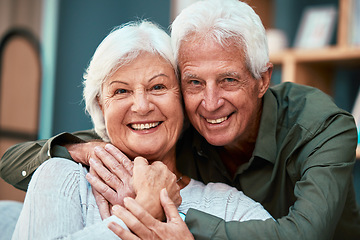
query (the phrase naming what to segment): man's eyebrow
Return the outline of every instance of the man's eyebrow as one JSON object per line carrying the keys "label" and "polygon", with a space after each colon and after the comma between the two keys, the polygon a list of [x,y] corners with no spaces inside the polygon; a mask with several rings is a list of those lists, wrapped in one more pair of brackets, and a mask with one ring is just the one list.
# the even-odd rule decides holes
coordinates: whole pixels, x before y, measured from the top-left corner
{"label": "man's eyebrow", "polygon": [[239,78],[240,76],[241,75],[237,72],[227,72],[219,74],[219,77],[235,77]]}
{"label": "man's eyebrow", "polygon": [[190,72],[186,72],[182,74],[182,79],[199,78],[198,77],[196,74],[188,73]]}

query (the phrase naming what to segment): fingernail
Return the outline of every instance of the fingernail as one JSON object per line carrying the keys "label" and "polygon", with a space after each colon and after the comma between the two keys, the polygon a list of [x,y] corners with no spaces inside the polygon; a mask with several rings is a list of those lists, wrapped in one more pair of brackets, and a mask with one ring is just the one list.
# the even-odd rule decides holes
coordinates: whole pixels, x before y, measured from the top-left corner
{"label": "fingernail", "polygon": [[120,210],[120,206],[118,205],[114,205],[112,208],[113,211],[117,211]]}
{"label": "fingernail", "polygon": [[97,151],[101,151],[103,149],[101,147],[97,146],[93,148],[95,149],[93,150]]}
{"label": "fingernail", "polygon": [[168,197],[168,193],[165,187],[162,191],[164,192],[164,196],[167,197]]}
{"label": "fingernail", "polygon": [[131,197],[125,197],[123,201],[124,201],[124,205],[126,206],[129,202],[130,200],[131,202]]}
{"label": "fingernail", "polygon": [[112,147],[112,145],[110,144],[106,144],[104,148],[107,150],[111,149]]}
{"label": "fingernail", "polygon": [[91,163],[89,164],[96,165],[98,164],[96,160],[92,158],[90,158],[89,162]]}

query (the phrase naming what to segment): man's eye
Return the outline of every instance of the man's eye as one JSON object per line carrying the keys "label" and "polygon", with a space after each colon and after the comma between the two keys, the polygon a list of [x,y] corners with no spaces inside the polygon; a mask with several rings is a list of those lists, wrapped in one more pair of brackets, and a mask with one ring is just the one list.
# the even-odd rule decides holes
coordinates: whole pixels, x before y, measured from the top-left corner
{"label": "man's eye", "polygon": [[124,94],[129,92],[125,89],[117,89],[115,92],[115,94]]}
{"label": "man's eye", "polygon": [[224,81],[230,83],[232,83],[236,81],[234,78],[225,78]]}
{"label": "man's eye", "polygon": [[200,81],[196,80],[190,80],[189,82],[191,85],[195,85],[196,86],[201,84]]}

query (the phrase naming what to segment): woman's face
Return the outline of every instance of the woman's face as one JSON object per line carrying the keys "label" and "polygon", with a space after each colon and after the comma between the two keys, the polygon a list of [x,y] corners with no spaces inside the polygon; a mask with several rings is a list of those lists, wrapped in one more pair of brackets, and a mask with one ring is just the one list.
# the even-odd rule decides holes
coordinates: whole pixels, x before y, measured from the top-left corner
{"label": "woman's face", "polygon": [[173,66],[160,56],[147,53],[142,54],[129,64],[121,67],[110,77],[105,81],[102,87],[102,94],[99,103],[103,113],[108,134],[112,144],[114,145],[130,157],[142,156],[150,160],[161,160],[169,154],[175,152],[175,144],[181,132],[183,123],[183,112],[179,84],[174,72]]}

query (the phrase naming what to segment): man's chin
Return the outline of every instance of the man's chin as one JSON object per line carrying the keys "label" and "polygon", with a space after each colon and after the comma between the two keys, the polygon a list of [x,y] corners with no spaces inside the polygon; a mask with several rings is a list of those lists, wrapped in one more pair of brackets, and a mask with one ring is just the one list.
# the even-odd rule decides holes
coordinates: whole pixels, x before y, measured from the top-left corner
{"label": "man's chin", "polygon": [[212,136],[214,135],[207,135],[205,138],[209,144],[213,145],[214,146],[224,146],[230,143],[231,141],[226,138],[225,139],[223,135]]}

